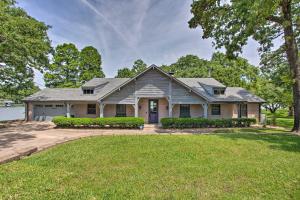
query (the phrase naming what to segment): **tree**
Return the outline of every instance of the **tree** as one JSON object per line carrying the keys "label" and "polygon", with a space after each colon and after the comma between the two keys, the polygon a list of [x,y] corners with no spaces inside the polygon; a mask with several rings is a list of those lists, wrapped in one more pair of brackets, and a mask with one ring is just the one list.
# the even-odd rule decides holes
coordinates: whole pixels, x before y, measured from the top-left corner
{"label": "tree", "polygon": [[91,46],[89,46],[84,48],[83,48],[80,53],[80,72],[79,77],[81,85],[82,84],[96,77],[101,78],[105,77],[101,67],[101,56],[97,50],[97,49]]}
{"label": "tree", "polygon": [[19,103],[26,96],[33,94],[33,93],[38,91],[39,89],[38,87],[34,85],[34,74],[33,70],[29,67],[23,68],[18,68],[7,66],[2,66],[0,69],[0,81],[1,79],[0,86],[1,90],[0,99],[11,99]]}
{"label": "tree", "polygon": [[181,57],[174,63],[169,66],[162,66],[162,68],[166,71],[173,72],[175,77],[191,77],[189,78],[195,77],[199,77],[197,78],[204,77],[208,77],[210,64],[209,61],[204,60],[195,55],[187,55]]}
{"label": "tree", "polygon": [[284,107],[285,105],[284,101],[282,97],[285,93],[284,89],[278,86],[277,86],[267,79],[262,78],[260,79],[259,80],[256,89],[256,94],[263,98],[266,102],[266,103],[262,105],[273,114],[281,107]]}
{"label": "tree", "polygon": [[131,78],[142,72],[147,68],[147,64],[143,61],[140,59],[139,59],[135,61],[133,65],[132,69],[130,69],[127,67],[123,68],[118,70],[116,77],[117,78]]}
{"label": "tree", "polygon": [[234,87],[241,87],[249,89],[254,89],[255,85],[256,82],[260,72],[259,68],[250,64],[249,63],[246,59],[240,57],[232,58],[233,59],[227,58],[225,54],[219,52],[215,53],[214,53],[210,62],[211,70],[211,76],[221,82],[227,86]]}
{"label": "tree", "polygon": [[47,35],[48,26],[28,15],[23,9],[16,7],[14,0],[2,0],[0,3],[0,88],[2,96],[6,96],[6,98],[11,98],[16,101],[17,101],[30,94],[37,89],[33,81],[34,74],[32,69],[34,68],[39,69],[48,64],[48,55],[51,51],[50,41]]}
{"label": "tree", "polygon": [[216,49],[217,48],[225,47],[228,56],[235,56],[242,52],[243,45],[246,45],[249,38],[253,38],[259,42],[261,46],[260,51],[265,52],[270,51],[274,44],[274,39],[283,36],[284,44],[284,49],[291,73],[291,78],[293,82],[294,119],[294,124],[293,131],[300,132],[300,61],[298,52],[299,48],[297,43],[300,33],[300,5],[299,0],[251,0],[228,1],[212,0],[199,0],[193,1],[191,11],[193,16],[189,23],[190,28],[202,27],[203,31],[203,38],[213,38]]}
{"label": "tree", "polygon": [[118,70],[116,78],[129,78],[133,77],[133,73],[132,72],[129,68],[126,67]]}
{"label": "tree", "polygon": [[293,116],[293,94],[292,96],[293,81],[290,79],[291,75],[289,68],[289,67],[283,48],[279,48],[278,50],[270,52],[265,53],[262,55],[261,64],[262,65],[261,69],[263,73],[264,76],[277,87],[278,87],[282,88],[283,92],[282,96],[281,97],[281,101],[283,102],[284,106],[289,108],[289,116]]}
{"label": "tree", "polygon": [[135,61],[132,68],[132,72],[136,75],[142,72],[147,68],[147,64],[142,61],[144,60],[139,59]]}
{"label": "tree", "polygon": [[175,77],[191,78],[212,77],[219,81],[228,86],[235,87],[243,87],[251,90],[254,86],[259,73],[259,69],[254,66],[249,64],[247,60],[239,57],[232,59],[227,58],[225,54],[218,52],[213,54],[212,59],[209,61],[201,59],[197,56],[193,55],[188,55],[181,57],[174,63],[168,66],[167,65],[161,66],[165,71],[169,71],[174,72]]}
{"label": "tree", "polygon": [[80,84],[79,77],[80,73],[79,66],[79,52],[75,45],[71,43],[67,44],[58,45],[55,49],[53,56],[52,63],[49,65],[45,67],[45,70],[44,79],[46,87],[55,87],[53,88],[62,87],[78,87]]}

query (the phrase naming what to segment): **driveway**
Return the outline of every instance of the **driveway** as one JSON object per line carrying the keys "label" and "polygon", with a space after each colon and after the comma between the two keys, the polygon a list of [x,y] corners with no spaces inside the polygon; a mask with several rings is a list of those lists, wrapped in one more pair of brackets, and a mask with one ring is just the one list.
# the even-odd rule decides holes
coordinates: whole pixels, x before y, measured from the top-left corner
{"label": "driveway", "polygon": [[156,125],[145,125],[144,130],[113,129],[57,129],[52,122],[30,122],[18,121],[7,124],[5,128],[0,128],[0,164],[19,159],[24,156],[30,155],[31,154],[65,142],[77,139],[84,137],[102,135],[137,135],[160,134],[193,134],[206,133],[214,131],[214,129],[196,129],[174,130],[167,130],[158,128]]}

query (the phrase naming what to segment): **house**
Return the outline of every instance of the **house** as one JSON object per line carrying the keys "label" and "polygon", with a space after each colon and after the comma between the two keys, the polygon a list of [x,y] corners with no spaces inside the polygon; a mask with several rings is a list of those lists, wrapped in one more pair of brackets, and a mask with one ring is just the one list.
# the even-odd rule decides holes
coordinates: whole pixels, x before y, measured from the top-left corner
{"label": "house", "polygon": [[224,118],[235,118],[244,117],[260,119],[260,105],[265,101],[242,88],[236,87],[227,87],[213,78],[176,78],[153,64],[144,71],[133,78],[95,78],[87,82],[80,88],[47,88],[36,93],[30,96],[25,99],[26,111],[26,120],[45,120],[50,119],[54,116],[63,115],[69,117],[109,117],[128,116],[143,117],[146,123],[159,123],[161,118],[168,117],[185,117]]}

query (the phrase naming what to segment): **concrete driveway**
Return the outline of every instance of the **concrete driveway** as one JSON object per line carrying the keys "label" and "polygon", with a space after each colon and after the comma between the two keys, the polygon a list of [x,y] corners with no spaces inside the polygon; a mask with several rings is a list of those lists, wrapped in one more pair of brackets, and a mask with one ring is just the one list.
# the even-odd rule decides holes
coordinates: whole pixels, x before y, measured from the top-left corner
{"label": "concrete driveway", "polygon": [[103,130],[99,129],[56,129],[53,123],[49,122],[27,122],[19,121],[5,124],[6,128],[0,128],[0,164],[14,160],[20,159],[21,157],[29,155],[35,152],[43,150],[55,145],[76,139],[89,136],[100,135],[124,135],[147,134],[154,133],[154,131],[148,130],[140,131],[142,130],[111,130],[107,129]]}
{"label": "concrete driveway", "polygon": [[107,135],[137,135],[160,134],[191,134],[208,133],[214,131],[214,129],[199,129],[171,130],[161,129],[156,125],[145,125],[144,130],[115,129],[57,129],[52,122],[30,122],[19,121],[5,124],[6,128],[0,128],[0,164],[19,159],[24,156],[30,155],[31,154],[65,142],[77,139],[84,137],[92,136]]}

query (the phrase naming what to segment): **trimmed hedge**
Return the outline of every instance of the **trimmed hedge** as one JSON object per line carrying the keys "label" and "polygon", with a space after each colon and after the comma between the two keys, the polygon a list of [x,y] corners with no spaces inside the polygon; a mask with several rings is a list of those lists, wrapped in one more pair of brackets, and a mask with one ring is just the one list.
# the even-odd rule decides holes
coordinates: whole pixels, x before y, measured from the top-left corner
{"label": "trimmed hedge", "polygon": [[217,128],[238,127],[248,127],[252,124],[256,124],[256,119],[252,118],[244,118],[224,119],[216,119],[196,118],[163,118],[162,117],[161,122],[163,128],[213,128]]}
{"label": "trimmed hedge", "polygon": [[66,128],[139,128],[144,125],[144,119],[142,118],[128,117],[121,117],[101,118],[69,118],[61,116],[57,116],[52,119],[52,121],[57,127]]}

